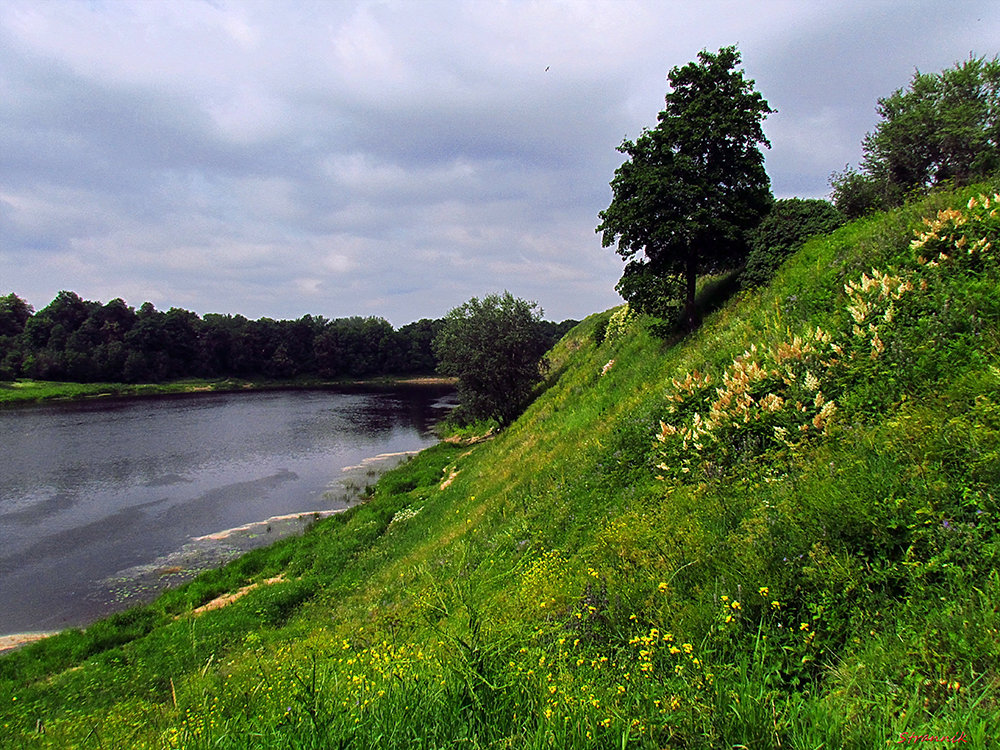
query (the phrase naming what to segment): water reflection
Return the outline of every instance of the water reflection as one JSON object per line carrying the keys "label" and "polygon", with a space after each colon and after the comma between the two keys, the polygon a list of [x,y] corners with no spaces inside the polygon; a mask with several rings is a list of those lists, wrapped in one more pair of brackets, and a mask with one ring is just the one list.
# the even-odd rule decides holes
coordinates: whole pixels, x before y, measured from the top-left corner
{"label": "water reflection", "polygon": [[108,611],[108,590],[100,582],[130,566],[142,566],[181,549],[194,538],[279,515],[331,510],[343,504],[338,494],[328,491],[343,469],[376,454],[418,450],[434,442],[429,429],[451,406],[450,389],[424,387],[373,391],[301,391],[218,394],[155,399],[88,402],[0,411],[0,544],[0,633],[80,625]]}

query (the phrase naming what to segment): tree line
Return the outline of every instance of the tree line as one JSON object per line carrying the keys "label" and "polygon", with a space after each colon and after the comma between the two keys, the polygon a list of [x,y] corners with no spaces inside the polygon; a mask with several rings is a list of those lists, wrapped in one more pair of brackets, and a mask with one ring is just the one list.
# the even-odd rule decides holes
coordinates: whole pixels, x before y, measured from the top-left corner
{"label": "tree line", "polygon": [[[296,320],[250,319],[238,314],[198,314],[174,307],[162,312],[148,302],[135,309],[119,298],[106,303],[85,300],[72,291],[61,291],[45,308],[35,312],[25,300],[12,293],[0,298],[0,380],[23,378],[80,382],[161,382],[191,377],[211,378],[226,377],[282,379],[307,378],[327,379],[425,375],[436,372],[439,362],[432,343],[444,326],[444,319],[422,319],[396,329],[383,318],[358,316],[335,319],[306,315]],[[549,348],[575,321],[559,323],[538,320],[533,334]]]}

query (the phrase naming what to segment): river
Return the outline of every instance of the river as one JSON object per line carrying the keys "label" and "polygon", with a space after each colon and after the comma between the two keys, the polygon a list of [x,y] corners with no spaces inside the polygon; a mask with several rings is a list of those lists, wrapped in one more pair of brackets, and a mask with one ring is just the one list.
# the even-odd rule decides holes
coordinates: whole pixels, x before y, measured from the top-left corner
{"label": "river", "polygon": [[106,399],[0,410],[0,633],[55,630],[86,624],[99,617],[152,598],[158,590],[300,528],[318,513],[333,513],[355,500],[360,485],[374,481],[376,470],[367,460],[380,455],[389,463],[436,442],[430,429],[452,404],[450,388],[418,386],[405,388],[249,392],[135,399]]}

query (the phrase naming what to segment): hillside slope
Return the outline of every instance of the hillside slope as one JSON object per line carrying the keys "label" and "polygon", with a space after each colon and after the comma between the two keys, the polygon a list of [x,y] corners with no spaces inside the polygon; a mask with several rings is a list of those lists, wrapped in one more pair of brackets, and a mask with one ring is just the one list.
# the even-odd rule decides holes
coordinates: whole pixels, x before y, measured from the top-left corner
{"label": "hillside slope", "polygon": [[[1000,478],[1000,225],[993,197],[978,199],[979,190],[935,197],[808,242],[766,289],[728,301],[685,340],[663,343],[623,309],[589,317],[554,347],[548,387],[519,420],[492,440],[466,445],[443,443],[383,478],[370,502],[172,592],[151,606],[0,658],[0,699],[5,747],[86,747],[871,747],[919,735],[964,736],[976,747],[997,736],[1000,641],[997,485]],[[218,594],[270,579],[227,607],[199,614],[193,611]]]}

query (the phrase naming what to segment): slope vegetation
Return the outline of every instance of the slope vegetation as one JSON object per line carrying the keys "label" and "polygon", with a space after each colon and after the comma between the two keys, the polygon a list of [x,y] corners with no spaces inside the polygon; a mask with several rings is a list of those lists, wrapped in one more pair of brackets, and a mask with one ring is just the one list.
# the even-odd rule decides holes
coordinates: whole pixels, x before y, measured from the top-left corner
{"label": "slope vegetation", "polygon": [[[150,606],[0,658],[3,741],[13,747],[428,747],[871,747],[929,736],[959,738],[981,747],[1000,733],[998,481],[1000,477],[1000,221],[991,190],[943,194],[814,239],[784,265],[768,288],[729,300],[683,341],[663,342],[623,308],[589,317],[551,351],[552,374],[545,390],[518,421],[491,440],[468,445],[443,443],[383,478],[369,502],[166,595]],[[194,610],[217,596],[267,579],[228,606],[198,614]]]}

